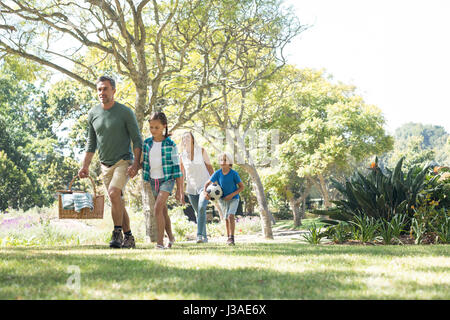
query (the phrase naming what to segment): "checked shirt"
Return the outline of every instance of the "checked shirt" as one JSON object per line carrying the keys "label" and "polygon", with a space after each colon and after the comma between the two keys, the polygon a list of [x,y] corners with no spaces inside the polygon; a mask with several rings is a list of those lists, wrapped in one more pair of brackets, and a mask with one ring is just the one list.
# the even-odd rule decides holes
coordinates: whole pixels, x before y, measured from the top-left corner
{"label": "checked shirt", "polygon": [[[175,143],[168,137],[162,141],[162,161],[164,176],[164,181],[166,181],[177,178],[182,177],[177,147]],[[150,181],[150,165],[149,152],[153,144],[153,136],[145,140],[143,144],[143,179],[146,181]]]}

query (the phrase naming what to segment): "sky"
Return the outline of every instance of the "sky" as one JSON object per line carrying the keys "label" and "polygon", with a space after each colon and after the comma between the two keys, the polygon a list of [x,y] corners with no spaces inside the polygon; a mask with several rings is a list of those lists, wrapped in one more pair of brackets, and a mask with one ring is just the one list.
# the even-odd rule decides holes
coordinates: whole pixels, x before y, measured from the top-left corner
{"label": "sky", "polygon": [[367,104],[373,104],[381,109],[386,120],[386,129],[390,133],[405,123],[411,122],[443,126],[450,134],[450,102],[447,96],[450,92],[449,76],[450,72],[450,1],[443,0],[285,0],[285,5],[292,6],[301,24],[311,26],[290,43],[285,50],[289,63],[301,68],[323,69],[337,81],[355,85]]}

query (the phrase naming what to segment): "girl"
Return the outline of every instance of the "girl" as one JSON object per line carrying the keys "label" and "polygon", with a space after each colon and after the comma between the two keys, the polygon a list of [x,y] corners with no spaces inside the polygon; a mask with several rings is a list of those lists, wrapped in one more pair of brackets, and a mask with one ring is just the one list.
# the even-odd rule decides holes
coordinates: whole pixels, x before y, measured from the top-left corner
{"label": "girl", "polygon": [[235,216],[239,203],[239,193],[244,190],[244,185],[240,178],[239,174],[235,171],[231,169],[233,164],[231,155],[223,152],[219,157],[219,161],[221,169],[217,170],[205,184],[204,187],[204,194],[206,199],[210,199],[209,195],[206,191],[207,187],[212,183],[218,183],[221,188],[222,188],[223,194],[219,202],[222,208],[226,222],[226,226],[228,238],[227,243],[229,245],[234,245],[235,243],[234,237],[235,227]]}
{"label": "girl", "polygon": [[169,238],[168,249],[172,246],[175,240],[171,228],[171,221],[168,213],[167,204],[167,200],[173,189],[176,181],[177,189],[175,194],[175,198],[184,205],[183,186],[183,182],[178,153],[176,145],[169,137],[167,123],[167,119],[164,113],[160,112],[156,112],[151,117],[149,121],[151,136],[144,141],[143,146],[143,180],[150,182],[151,188],[156,201],[154,207],[157,226],[157,249],[166,249],[163,243],[165,229]]}
{"label": "girl", "polygon": [[182,146],[183,150],[181,154],[181,159],[180,163],[182,173],[186,180],[186,192],[190,202],[197,216],[197,243],[204,243],[208,242],[206,227],[206,209],[209,202],[205,197],[203,191],[203,187],[210,177],[214,172],[208,156],[204,148],[198,146],[191,132],[185,132],[182,137]]}

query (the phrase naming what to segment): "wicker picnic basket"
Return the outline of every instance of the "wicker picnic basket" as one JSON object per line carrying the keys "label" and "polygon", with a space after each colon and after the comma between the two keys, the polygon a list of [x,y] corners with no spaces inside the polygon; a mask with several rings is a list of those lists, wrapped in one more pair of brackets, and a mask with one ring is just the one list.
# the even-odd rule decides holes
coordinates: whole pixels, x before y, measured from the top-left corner
{"label": "wicker picnic basket", "polygon": [[64,209],[62,201],[62,194],[81,193],[85,193],[82,191],[72,191],[72,185],[75,180],[78,176],[76,175],[72,180],[69,185],[68,190],[58,190],[59,214],[59,219],[103,219],[104,203],[104,195],[97,194],[95,184],[93,179],[89,175],[88,177],[91,181],[93,188],[94,192],[93,199],[93,203],[94,209],[86,208],[81,209],[80,212],[77,212],[73,209]]}

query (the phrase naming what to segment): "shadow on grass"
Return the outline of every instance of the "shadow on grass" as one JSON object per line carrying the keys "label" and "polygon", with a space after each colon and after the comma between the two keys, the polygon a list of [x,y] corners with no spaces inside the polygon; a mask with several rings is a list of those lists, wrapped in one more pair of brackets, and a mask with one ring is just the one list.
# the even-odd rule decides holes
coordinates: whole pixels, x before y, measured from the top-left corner
{"label": "shadow on grass", "polygon": [[[388,295],[378,294],[367,286],[370,274],[348,270],[332,270],[321,268],[317,270],[299,270],[291,272],[282,272],[272,268],[252,266],[244,266],[233,269],[226,265],[208,263],[204,265],[186,257],[198,255],[207,257],[208,253],[225,257],[230,256],[258,256],[273,255],[308,256],[312,259],[317,256],[331,254],[339,256],[349,254],[399,256],[408,256],[397,247],[384,248],[388,252],[380,253],[377,248],[340,247],[338,252],[331,247],[290,244],[262,244],[240,245],[233,247],[211,244],[204,246],[182,243],[173,249],[163,252],[154,250],[152,246],[144,246],[135,250],[118,250],[97,246],[30,248],[15,248],[3,250],[0,254],[0,299],[14,299],[19,296],[28,299],[151,299],[155,298],[170,299],[231,299],[235,300],[248,299],[381,299],[392,298],[396,299],[409,298],[408,293],[420,291],[423,299],[448,299],[445,292],[440,296],[435,292],[442,292],[442,285],[419,284],[416,280],[396,282],[390,285],[397,288],[397,294]],[[69,266],[78,266],[80,270],[81,290],[77,295],[67,286]],[[444,248],[433,247],[434,252]],[[430,247],[422,249],[426,252]],[[277,260],[272,258],[275,265]]]}
{"label": "shadow on grass", "polygon": [[[203,244],[197,244],[185,242],[177,242],[174,247],[166,252],[176,252],[185,251],[192,254],[199,253],[218,253],[234,256],[262,256],[269,255],[292,256],[300,256],[311,255],[315,256],[330,255],[336,256],[345,255],[384,256],[390,257],[419,256],[441,256],[450,257],[449,245],[379,245],[375,246],[353,245],[315,245],[300,243],[238,243],[234,246],[228,246],[224,244],[213,243]],[[154,244],[138,244],[136,249],[116,249],[110,248],[106,245],[55,246],[29,247],[12,247],[2,248],[2,252],[37,252],[46,250],[67,252],[81,250],[103,250],[110,253],[122,253],[131,252],[135,250],[145,250],[154,251]]]}

